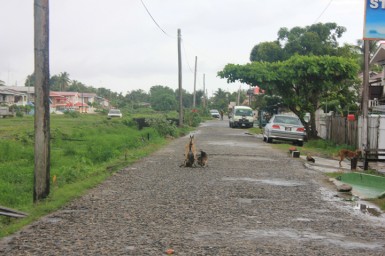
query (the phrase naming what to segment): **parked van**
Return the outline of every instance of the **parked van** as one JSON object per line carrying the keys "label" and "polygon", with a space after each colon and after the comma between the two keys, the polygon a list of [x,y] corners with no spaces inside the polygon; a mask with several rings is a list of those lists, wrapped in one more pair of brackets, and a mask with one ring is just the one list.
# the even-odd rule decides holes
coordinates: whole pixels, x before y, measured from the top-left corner
{"label": "parked van", "polygon": [[231,128],[238,127],[246,127],[248,128],[253,127],[254,120],[253,111],[250,107],[244,106],[234,106],[229,114],[229,125]]}

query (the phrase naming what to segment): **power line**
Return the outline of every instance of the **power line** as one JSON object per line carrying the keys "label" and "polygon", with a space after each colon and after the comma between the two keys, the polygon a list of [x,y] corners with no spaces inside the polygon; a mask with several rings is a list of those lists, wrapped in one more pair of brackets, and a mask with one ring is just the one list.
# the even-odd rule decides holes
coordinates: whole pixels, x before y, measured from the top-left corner
{"label": "power line", "polygon": [[182,39],[182,46],[183,50],[186,60],[187,66],[188,64],[189,70],[193,73],[194,73],[189,63],[189,62],[186,50],[184,45],[184,41]]}
{"label": "power line", "polygon": [[324,9],[314,22],[314,23],[318,22],[318,21],[323,15],[329,7],[333,1],[334,0],[330,0],[326,7]]}
{"label": "power line", "polygon": [[153,17],[144,3],[143,0],[141,0],[141,2],[146,11],[156,25],[166,36],[173,38],[173,37],[166,33],[160,26]]}

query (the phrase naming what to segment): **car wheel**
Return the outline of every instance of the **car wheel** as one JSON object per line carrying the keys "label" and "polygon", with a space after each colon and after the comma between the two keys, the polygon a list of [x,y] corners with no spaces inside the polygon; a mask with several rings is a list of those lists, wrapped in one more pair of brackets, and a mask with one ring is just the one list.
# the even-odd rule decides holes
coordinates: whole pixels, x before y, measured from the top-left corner
{"label": "car wheel", "polygon": [[301,146],[302,148],[303,144],[303,141],[299,141],[297,142],[298,146]]}
{"label": "car wheel", "polygon": [[263,141],[266,142],[266,138],[267,137],[263,136]]}
{"label": "car wheel", "polygon": [[267,143],[272,143],[273,141],[273,139],[272,138],[268,138],[267,136]]}

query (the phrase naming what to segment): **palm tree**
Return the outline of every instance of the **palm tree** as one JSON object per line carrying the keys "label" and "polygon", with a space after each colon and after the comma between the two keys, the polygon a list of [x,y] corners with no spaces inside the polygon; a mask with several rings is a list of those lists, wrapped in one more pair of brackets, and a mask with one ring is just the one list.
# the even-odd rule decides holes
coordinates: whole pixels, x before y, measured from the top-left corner
{"label": "palm tree", "polygon": [[[357,50],[359,50],[361,53],[361,57],[362,55],[360,62],[361,71],[365,70],[364,69],[364,57],[365,53],[364,44],[364,40],[358,39],[357,42],[357,46],[356,44]],[[368,40],[369,46],[369,59],[371,59],[377,50],[379,45],[379,42],[370,40],[369,42]],[[373,67],[369,68],[372,69]]]}
{"label": "palm tree", "polygon": [[66,91],[65,90],[68,86],[71,80],[69,78],[69,74],[66,72],[61,72],[58,77],[58,82],[60,86],[60,90],[62,91]]}
{"label": "palm tree", "polygon": [[0,86],[5,86],[5,82],[1,80],[0,81]]}

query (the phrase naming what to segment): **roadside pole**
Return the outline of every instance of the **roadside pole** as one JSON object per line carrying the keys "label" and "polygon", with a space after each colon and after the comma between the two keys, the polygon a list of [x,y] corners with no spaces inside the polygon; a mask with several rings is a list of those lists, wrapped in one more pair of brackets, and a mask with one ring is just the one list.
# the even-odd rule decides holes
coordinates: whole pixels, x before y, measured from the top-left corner
{"label": "roadside pole", "polygon": [[182,69],[181,50],[181,31],[182,30],[178,29],[178,76],[179,94],[179,126],[182,127],[183,125],[183,102],[182,83]]}
{"label": "roadside pole", "polygon": [[197,56],[195,56],[195,63],[194,78],[194,85],[193,100],[193,108],[197,107],[196,106],[196,83],[197,67]]}
{"label": "roadside pole", "polygon": [[361,139],[362,149],[364,150],[368,148],[368,105],[369,83],[369,42],[368,40],[364,40],[364,68],[363,83],[362,104],[362,124]]}
{"label": "roadside pole", "polygon": [[50,190],[50,124],[49,101],[49,0],[34,0],[34,35],[35,73],[35,113],[34,126],[35,136],[34,157],[35,161],[34,170],[34,182],[33,201],[36,202],[49,196]]}

